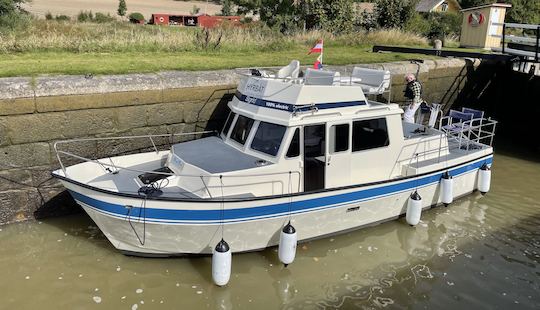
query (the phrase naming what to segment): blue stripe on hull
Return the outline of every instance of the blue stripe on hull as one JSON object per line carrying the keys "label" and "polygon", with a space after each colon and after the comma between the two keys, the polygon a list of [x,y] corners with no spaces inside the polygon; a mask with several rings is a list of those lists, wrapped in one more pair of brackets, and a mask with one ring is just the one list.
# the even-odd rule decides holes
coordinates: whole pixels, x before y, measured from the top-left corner
{"label": "blue stripe on hull", "polygon": [[[367,200],[398,193],[433,184],[439,182],[442,173],[416,179],[410,179],[401,183],[393,184],[341,194],[303,200],[290,203],[283,203],[256,207],[232,209],[218,210],[187,210],[177,209],[173,210],[167,209],[145,208],[146,221],[179,223],[183,221],[204,221],[204,224],[219,223],[222,219],[226,221],[241,221],[278,216],[289,213],[289,208],[292,213],[300,213],[337,206],[358,201]],[[70,190],[71,195],[77,200],[93,208],[114,216],[127,217],[127,209],[122,205],[114,204],[98,200]],[[491,157],[448,171],[453,177],[479,168],[485,163],[492,164],[492,157]],[[141,208],[133,206],[131,213],[133,221],[145,211]]]}

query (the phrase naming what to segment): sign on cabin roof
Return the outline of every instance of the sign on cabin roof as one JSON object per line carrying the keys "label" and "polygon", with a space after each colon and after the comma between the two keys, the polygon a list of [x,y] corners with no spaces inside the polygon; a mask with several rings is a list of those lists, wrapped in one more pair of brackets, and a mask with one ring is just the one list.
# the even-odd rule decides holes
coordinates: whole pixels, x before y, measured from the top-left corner
{"label": "sign on cabin roof", "polygon": [[426,13],[431,12],[459,12],[461,9],[461,7],[457,1],[458,0],[421,0],[416,6],[416,12],[424,12]]}

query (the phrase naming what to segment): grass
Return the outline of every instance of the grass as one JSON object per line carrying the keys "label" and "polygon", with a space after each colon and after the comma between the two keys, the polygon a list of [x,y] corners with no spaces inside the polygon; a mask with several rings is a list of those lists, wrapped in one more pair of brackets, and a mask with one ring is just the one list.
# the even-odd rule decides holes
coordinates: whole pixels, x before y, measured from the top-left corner
{"label": "grass", "polygon": [[0,30],[0,76],[33,76],[43,74],[112,74],[152,72],[167,70],[199,70],[226,69],[244,67],[285,65],[292,59],[299,59],[302,64],[308,65],[314,62],[316,55],[306,55],[318,38],[325,38],[325,65],[336,65],[395,61],[415,58],[434,58],[424,55],[371,53],[371,47],[376,44],[415,46],[428,46],[427,40],[417,35],[396,30],[383,30],[372,32],[360,32],[338,36],[323,32],[313,31],[286,36],[258,26],[246,28],[230,28],[216,29],[204,34],[201,29],[134,25],[120,22],[102,23],[88,23],[33,20],[28,27],[10,31]]}
{"label": "grass", "polygon": [[[93,53],[48,52],[42,53],[36,52],[6,55],[0,58],[0,77],[21,76],[31,76],[43,74],[117,74],[154,72],[168,70],[203,70],[226,69],[245,67],[283,66],[289,63],[291,59],[299,59],[303,65],[309,65],[314,62],[316,55],[308,56],[305,48],[296,48],[288,51],[252,52],[217,52],[213,53],[199,52],[157,52]],[[335,47],[326,49],[324,62],[328,65],[339,65],[397,61],[411,59],[432,59],[432,56],[394,53],[370,53],[371,48],[351,47]]]}

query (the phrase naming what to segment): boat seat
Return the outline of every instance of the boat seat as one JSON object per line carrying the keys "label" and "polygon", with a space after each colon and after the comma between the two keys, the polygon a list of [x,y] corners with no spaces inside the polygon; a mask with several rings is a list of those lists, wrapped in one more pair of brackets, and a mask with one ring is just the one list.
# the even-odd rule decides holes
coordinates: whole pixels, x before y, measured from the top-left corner
{"label": "boat seat", "polygon": [[472,125],[481,125],[484,117],[484,111],[468,108],[463,107],[462,110],[463,113],[468,113],[473,114],[473,118]]}
{"label": "boat seat", "polygon": [[308,68],[304,76],[304,85],[332,85],[341,83],[340,74],[339,72],[327,71]]}
{"label": "boat seat", "polygon": [[362,88],[364,94],[369,95],[380,95],[387,91],[390,86],[391,76],[390,71],[365,68],[358,67],[354,67],[351,77],[352,77],[352,82],[359,84]]}
{"label": "boat seat", "polygon": [[441,128],[447,131],[456,132],[462,131],[468,129],[471,125],[471,123],[474,118],[474,113],[466,113],[455,110],[450,110],[449,115],[441,119],[441,125],[445,120],[447,125],[442,125]]}
{"label": "boat seat", "polygon": [[279,78],[288,78],[297,79],[299,75],[300,69],[300,62],[297,60],[292,60],[290,64],[280,69],[277,73],[276,77]]}

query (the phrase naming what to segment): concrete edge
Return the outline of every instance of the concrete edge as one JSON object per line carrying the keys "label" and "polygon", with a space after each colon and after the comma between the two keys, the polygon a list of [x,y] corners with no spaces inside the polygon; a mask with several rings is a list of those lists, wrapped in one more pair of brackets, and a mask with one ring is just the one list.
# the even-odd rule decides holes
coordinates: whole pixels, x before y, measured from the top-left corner
{"label": "concrete edge", "polygon": [[[215,70],[213,71],[166,71],[154,73],[140,74],[110,75],[87,76],[79,75],[70,75],[0,78],[0,100],[11,100],[21,98],[32,98],[52,96],[99,94],[107,93],[152,90],[159,90],[207,86],[229,85],[238,83],[240,76],[233,70]],[[327,69],[338,71],[343,73],[350,72],[356,66],[369,68],[389,70],[392,75],[403,75],[409,72],[425,73],[435,69],[442,69],[470,65],[477,66],[480,62],[474,59],[445,58],[434,60],[426,60],[418,65],[410,62],[404,61],[385,63],[357,64],[334,66],[327,66]]]}

